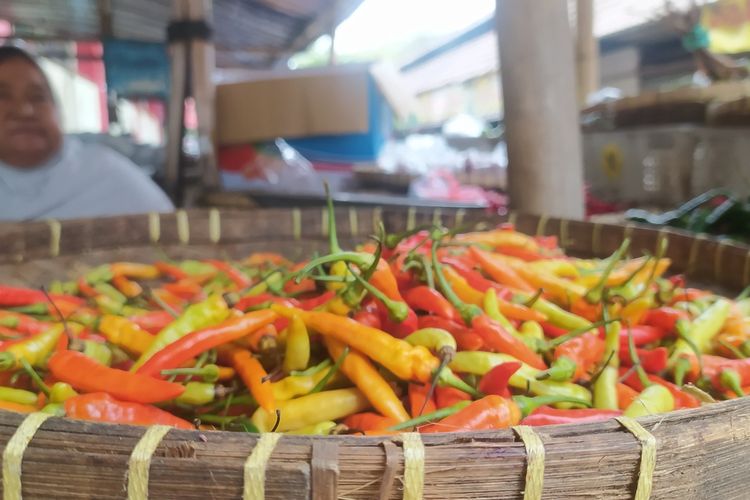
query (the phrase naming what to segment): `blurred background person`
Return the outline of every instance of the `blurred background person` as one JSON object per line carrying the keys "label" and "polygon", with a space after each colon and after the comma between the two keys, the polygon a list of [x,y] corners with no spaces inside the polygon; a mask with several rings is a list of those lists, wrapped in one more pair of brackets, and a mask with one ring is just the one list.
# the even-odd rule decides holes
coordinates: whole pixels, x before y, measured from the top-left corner
{"label": "blurred background person", "polygon": [[1,46],[0,51],[0,220],[23,220],[47,218],[69,218],[107,216],[155,211],[164,212],[173,210],[172,203],[156,184],[127,158],[108,148],[64,137],[60,128],[59,114],[49,81],[34,58],[26,52],[14,46]]}

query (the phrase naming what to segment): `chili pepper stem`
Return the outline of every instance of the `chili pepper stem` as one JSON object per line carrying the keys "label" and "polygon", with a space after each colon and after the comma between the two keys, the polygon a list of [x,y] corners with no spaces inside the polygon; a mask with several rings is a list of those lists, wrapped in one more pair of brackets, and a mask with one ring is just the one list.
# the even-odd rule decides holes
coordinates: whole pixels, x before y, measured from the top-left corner
{"label": "chili pepper stem", "polygon": [[462,318],[467,325],[471,325],[473,319],[483,313],[481,309],[477,306],[472,304],[468,304],[462,301],[455,293],[445,277],[442,270],[442,266],[437,256],[437,250],[443,237],[446,236],[444,232],[437,230],[431,236],[433,240],[431,247],[431,256],[433,269],[440,289],[446,297],[459,312]]}
{"label": "chili pepper stem", "polygon": [[19,358],[19,361],[24,370],[29,376],[38,388],[48,397],[50,396],[50,388],[45,383],[39,375],[29,363],[24,358]]}
{"label": "chili pepper stem", "polygon": [[384,304],[388,311],[389,316],[393,321],[402,322],[408,317],[409,309],[407,305],[403,302],[396,301],[389,298],[382,292],[365,280],[358,274],[347,264],[347,269],[353,276],[358,283],[370,294]]}
{"label": "chili pepper stem", "polygon": [[462,401],[451,406],[439,409],[434,412],[422,415],[389,427],[387,430],[396,431],[409,429],[432,422],[433,421],[440,420],[456,413],[469,405],[470,401]]}
{"label": "chili pepper stem", "polygon": [[313,388],[308,394],[313,394],[321,391],[327,384],[336,372],[338,372],[345,359],[349,352],[349,348],[350,347],[346,346],[343,351],[329,371],[326,374]]}

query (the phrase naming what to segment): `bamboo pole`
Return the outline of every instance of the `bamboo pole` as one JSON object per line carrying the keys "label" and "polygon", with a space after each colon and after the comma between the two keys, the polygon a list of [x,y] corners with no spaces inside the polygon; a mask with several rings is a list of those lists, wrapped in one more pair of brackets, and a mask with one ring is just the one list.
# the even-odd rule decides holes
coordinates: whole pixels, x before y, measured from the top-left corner
{"label": "bamboo pole", "polygon": [[502,88],[509,159],[509,190],[512,209],[533,213],[580,219],[584,214],[584,199],[581,141],[575,83],[573,46],[568,20],[566,0],[546,0],[539,2],[524,0],[497,0],[496,21],[500,50]]}

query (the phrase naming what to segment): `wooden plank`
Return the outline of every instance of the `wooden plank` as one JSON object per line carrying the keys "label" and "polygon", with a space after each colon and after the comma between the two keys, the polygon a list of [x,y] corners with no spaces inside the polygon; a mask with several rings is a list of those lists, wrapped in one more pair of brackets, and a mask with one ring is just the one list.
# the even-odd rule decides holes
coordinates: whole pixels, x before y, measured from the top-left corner
{"label": "wooden plank", "polygon": [[509,187],[511,208],[521,211],[579,219],[584,215],[584,196],[581,139],[575,85],[573,48],[568,18],[566,0],[546,0],[542,2],[530,2],[526,0],[498,0],[496,12],[505,118],[509,163]]}

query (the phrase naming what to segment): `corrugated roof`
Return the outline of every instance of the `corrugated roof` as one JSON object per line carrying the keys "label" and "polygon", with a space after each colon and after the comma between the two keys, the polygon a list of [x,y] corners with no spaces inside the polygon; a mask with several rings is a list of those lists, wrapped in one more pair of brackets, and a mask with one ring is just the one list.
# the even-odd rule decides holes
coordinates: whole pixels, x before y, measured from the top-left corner
{"label": "corrugated roof", "polygon": [[[270,67],[278,60],[302,48],[329,29],[335,12],[336,24],[346,18],[358,7],[362,0],[214,0],[214,38],[217,50],[217,66]],[[102,37],[99,6],[104,3],[94,0],[3,0],[0,4],[0,19],[6,19],[13,23],[15,36],[21,38],[75,40],[97,39]],[[164,41],[172,3],[168,0],[108,0],[111,6],[112,34],[115,38],[146,41]]]}

